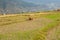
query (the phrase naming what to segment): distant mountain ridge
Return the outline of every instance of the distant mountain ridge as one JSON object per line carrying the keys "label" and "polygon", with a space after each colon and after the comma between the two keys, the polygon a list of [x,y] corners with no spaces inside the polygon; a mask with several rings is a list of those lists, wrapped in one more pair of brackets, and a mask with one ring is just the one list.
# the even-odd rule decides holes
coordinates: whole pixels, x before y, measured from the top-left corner
{"label": "distant mountain ridge", "polygon": [[[40,5],[26,1],[22,0],[0,0],[0,13],[4,13],[4,12],[8,13],[12,13],[23,12],[35,11],[39,11],[48,10],[54,9],[54,7],[51,8],[51,6],[55,6],[56,9],[57,5],[59,8],[60,6],[59,6],[56,4],[52,4],[54,3],[49,4],[45,3],[47,4],[42,4]],[[32,0],[32,1],[33,1],[34,0]]]}
{"label": "distant mountain ridge", "polygon": [[[27,11],[30,10],[32,8],[38,6],[32,3],[29,3],[21,0],[5,0],[5,1],[4,0],[0,0],[0,12],[2,12],[3,10],[6,10],[8,13],[16,13],[17,12]],[[4,2],[5,2],[5,3]],[[4,4],[3,3],[4,3]]]}

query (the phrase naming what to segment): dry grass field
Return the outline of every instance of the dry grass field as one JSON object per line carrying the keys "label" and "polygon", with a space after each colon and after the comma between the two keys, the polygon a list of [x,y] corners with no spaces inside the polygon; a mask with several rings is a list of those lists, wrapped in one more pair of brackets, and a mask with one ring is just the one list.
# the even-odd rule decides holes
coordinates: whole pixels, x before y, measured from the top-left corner
{"label": "dry grass field", "polygon": [[[32,13],[26,14],[28,13],[24,14],[19,14],[5,15],[1,15],[0,18],[0,40],[60,40],[60,12],[43,12],[39,13],[34,13],[36,14]],[[33,18],[31,19],[33,20],[29,20],[29,17]]]}

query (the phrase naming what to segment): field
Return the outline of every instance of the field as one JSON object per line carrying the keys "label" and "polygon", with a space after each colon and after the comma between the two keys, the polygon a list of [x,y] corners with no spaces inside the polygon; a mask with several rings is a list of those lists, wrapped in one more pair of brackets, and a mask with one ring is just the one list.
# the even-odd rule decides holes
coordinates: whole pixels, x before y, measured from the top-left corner
{"label": "field", "polygon": [[[52,11],[50,12],[42,12],[38,13],[40,12],[35,13],[31,13],[27,14],[28,13],[24,14],[19,14],[5,15],[1,15],[0,18],[0,40],[60,40],[60,12],[56,12]],[[32,20],[28,20],[29,17],[34,18]]]}

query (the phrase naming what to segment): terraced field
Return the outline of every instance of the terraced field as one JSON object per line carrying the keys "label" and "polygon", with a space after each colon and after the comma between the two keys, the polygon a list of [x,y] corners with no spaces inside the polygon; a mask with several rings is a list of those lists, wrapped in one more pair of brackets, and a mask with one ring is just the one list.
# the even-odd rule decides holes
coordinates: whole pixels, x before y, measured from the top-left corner
{"label": "terraced field", "polygon": [[13,16],[3,16],[5,17],[1,16],[0,19],[0,40],[60,40],[60,12],[45,12],[46,14],[35,13],[35,15],[33,12],[33,15],[29,14],[31,18],[32,16],[33,20],[28,20],[29,16],[25,14],[23,15],[21,14]]}

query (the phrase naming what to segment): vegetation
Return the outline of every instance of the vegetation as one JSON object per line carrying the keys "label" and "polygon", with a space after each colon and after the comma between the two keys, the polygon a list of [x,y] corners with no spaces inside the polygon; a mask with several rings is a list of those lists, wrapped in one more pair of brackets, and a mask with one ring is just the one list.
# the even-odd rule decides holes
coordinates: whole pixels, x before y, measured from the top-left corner
{"label": "vegetation", "polygon": [[[43,26],[45,27],[38,28],[33,30],[27,31],[21,32],[23,31],[18,32],[14,32],[2,34],[0,34],[0,40],[48,40],[46,39],[47,37],[47,33],[54,28],[57,28],[55,27],[59,26],[60,22],[60,13],[58,12],[44,12],[49,14],[41,14],[39,15],[38,13],[33,15],[33,16],[30,17],[34,17],[32,18],[35,19],[39,18],[37,19],[42,18],[51,19],[53,21],[50,23],[46,23],[48,24]],[[4,17],[0,17],[0,26],[8,25],[9,23],[9,25],[15,23],[24,22],[28,20],[26,19],[30,16],[29,15],[28,16],[24,15],[15,15],[17,16],[12,16]],[[57,38],[55,39],[60,40],[60,38],[58,36],[60,33],[60,29],[58,30],[56,30],[54,34],[55,34]],[[55,40],[53,38],[50,40]],[[52,32],[52,34],[53,34],[53,33]],[[49,33],[49,35],[50,35],[50,34]]]}

